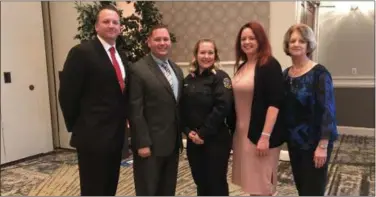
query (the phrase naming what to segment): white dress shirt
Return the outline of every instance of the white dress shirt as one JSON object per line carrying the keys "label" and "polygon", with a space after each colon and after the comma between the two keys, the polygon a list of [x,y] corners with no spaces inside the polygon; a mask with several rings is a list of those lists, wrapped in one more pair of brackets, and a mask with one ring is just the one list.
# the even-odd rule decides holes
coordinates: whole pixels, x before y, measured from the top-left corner
{"label": "white dress shirt", "polygon": [[[117,50],[115,45],[113,46],[115,49],[115,57],[120,67],[121,72],[123,80],[125,79],[125,71],[123,63]],[[112,46],[102,39],[98,34],[97,36],[98,38],[106,51],[108,56],[112,63],[112,61],[111,54],[109,50]]]}

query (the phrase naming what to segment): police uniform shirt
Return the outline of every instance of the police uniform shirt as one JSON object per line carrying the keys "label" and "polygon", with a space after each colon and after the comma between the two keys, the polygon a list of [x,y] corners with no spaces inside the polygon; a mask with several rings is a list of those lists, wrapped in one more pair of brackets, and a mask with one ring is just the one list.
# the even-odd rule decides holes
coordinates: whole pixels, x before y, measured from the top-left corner
{"label": "police uniform shirt", "polygon": [[220,128],[224,126],[225,118],[229,115],[233,100],[233,96],[230,78],[227,73],[221,70],[217,70],[213,71],[208,69],[200,74],[197,72],[188,75],[184,80],[183,96],[181,104],[182,104],[182,116],[184,123],[184,132],[188,135],[191,130],[198,132],[199,136],[203,138],[206,136],[216,134]]}

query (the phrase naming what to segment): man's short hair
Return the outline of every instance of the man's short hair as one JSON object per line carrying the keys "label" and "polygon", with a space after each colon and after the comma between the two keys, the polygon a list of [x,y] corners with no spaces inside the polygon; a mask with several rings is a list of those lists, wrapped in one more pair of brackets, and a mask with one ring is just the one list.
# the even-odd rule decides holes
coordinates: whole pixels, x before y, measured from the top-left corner
{"label": "man's short hair", "polygon": [[159,29],[167,29],[167,31],[169,31],[168,26],[164,24],[158,24],[154,26],[149,30],[148,35],[149,38],[152,34],[154,30]]}
{"label": "man's short hair", "polygon": [[120,19],[120,12],[114,5],[108,4],[109,5],[105,5],[101,6],[97,13],[96,18],[96,24],[98,21],[100,12],[104,10],[110,10],[115,11],[118,15]]}

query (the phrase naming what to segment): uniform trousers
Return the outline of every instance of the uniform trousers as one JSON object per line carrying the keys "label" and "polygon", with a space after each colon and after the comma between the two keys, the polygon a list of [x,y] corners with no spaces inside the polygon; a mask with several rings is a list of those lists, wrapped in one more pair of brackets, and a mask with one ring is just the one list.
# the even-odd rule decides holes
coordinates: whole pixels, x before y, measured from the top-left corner
{"label": "uniform trousers", "polygon": [[197,196],[229,196],[229,190],[228,186],[227,179],[228,162],[230,154],[232,142],[232,138],[227,129],[220,129],[222,131],[215,136],[210,136],[210,139],[204,139],[204,144],[198,146],[189,139],[188,138],[187,147],[187,155],[189,163],[191,170],[192,176],[197,187]]}

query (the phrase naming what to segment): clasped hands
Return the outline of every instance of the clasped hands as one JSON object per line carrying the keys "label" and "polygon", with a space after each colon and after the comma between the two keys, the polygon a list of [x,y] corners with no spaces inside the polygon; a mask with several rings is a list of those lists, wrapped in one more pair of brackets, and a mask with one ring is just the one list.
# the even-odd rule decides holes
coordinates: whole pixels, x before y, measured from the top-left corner
{"label": "clasped hands", "polygon": [[200,138],[197,132],[195,131],[190,131],[188,136],[190,140],[191,139],[195,144],[201,145],[199,144],[204,144],[204,140]]}

